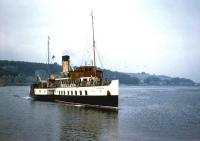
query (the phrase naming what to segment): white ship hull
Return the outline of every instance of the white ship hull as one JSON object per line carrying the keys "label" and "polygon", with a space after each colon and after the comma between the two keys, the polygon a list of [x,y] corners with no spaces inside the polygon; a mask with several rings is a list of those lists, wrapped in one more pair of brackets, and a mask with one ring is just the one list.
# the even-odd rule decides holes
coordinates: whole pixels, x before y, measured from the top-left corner
{"label": "white ship hull", "polygon": [[36,99],[39,100],[56,101],[56,100],[60,101],[76,103],[83,104],[98,105],[103,106],[107,106],[118,107],[118,86],[119,84],[118,80],[112,80],[110,84],[109,85],[99,86],[86,86],[82,87],[72,86],[68,86],[64,84],[63,83],[60,87],[52,88],[32,88],[31,92],[31,96]]}

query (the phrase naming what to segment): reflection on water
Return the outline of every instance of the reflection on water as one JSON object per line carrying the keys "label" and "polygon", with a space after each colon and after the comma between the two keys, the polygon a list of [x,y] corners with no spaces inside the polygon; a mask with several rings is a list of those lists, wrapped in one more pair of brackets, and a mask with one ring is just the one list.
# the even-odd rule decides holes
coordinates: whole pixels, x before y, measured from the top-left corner
{"label": "reflection on water", "polygon": [[[52,103],[46,102],[32,101],[30,114],[31,113],[33,114],[31,118],[33,126],[39,127],[37,130],[38,134],[37,135],[38,139],[68,141],[68,140],[73,141],[82,140],[80,141],[97,140],[107,140],[111,141],[113,140],[117,140],[118,136],[117,135],[118,131],[117,127],[118,121],[118,113],[115,111],[104,111],[87,108],[77,107],[72,106],[59,103]],[[36,139],[31,138],[34,140]]]}
{"label": "reflection on water", "polygon": [[98,111],[90,109],[79,108],[70,106],[63,106],[61,105],[59,109],[60,111],[60,117],[59,121],[63,121],[61,122],[60,123],[61,130],[60,139],[63,140],[107,140],[111,141],[113,140],[117,140],[117,122],[118,124],[117,116],[117,112],[108,112]]}
{"label": "reflection on water", "polygon": [[34,101],[28,97],[29,87],[0,87],[0,141],[71,141],[108,141],[106,140],[113,141],[117,140],[124,141],[161,141],[200,141],[200,87],[139,87],[123,86],[120,87],[119,108],[120,108],[118,112],[114,111],[109,111],[87,108],[70,106],[60,103]]}
{"label": "reflection on water", "polygon": [[27,97],[28,87],[7,87],[7,89],[2,87],[0,93],[0,113],[1,111],[0,120],[0,140],[3,141],[11,140],[16,141],[26,140],[33,141],[43,140],[54,141],[73,141],[104,140],[115,141],[118,137],[118,112],[114,111],[109,111],[97,110],[88,108],[78,107],[71,106],[60,103],[42,102],[38,101],[34,101]]}

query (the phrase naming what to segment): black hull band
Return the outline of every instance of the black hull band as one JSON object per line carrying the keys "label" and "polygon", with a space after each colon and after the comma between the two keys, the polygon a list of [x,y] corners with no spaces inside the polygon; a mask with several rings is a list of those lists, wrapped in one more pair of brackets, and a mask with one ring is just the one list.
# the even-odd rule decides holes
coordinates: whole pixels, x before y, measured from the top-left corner
{"label": "black hull band", "polygon": [[34,98],[34,100],[45,101],[54,101],[54,96],[53,95],[51,96],[50,94],[50,96],[36,95],[32,95],[32,98]]}
{"label": "black hull band", "polygon": [[86,96],[64,96],[58,95],[60,96],[53,95],[55,96],[49,96],[35,95],[32,97],[36,100],[47,101],[54,101],[58,100],[59,101],[75,103],[86,104],[94,105],[107,106],[118,107],[118,96],[115,95],[115,96]]}

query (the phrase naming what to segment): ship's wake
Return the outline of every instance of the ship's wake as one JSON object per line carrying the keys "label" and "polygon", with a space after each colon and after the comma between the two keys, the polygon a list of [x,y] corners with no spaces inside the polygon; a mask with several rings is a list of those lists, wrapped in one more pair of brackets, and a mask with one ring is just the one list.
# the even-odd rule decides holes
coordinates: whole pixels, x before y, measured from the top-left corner
{"label": "ship's wake", "polygon": [[26,100],[33,99],[29,96],[26,96],[24,97],[22,98],[24,99],[28,99]]}

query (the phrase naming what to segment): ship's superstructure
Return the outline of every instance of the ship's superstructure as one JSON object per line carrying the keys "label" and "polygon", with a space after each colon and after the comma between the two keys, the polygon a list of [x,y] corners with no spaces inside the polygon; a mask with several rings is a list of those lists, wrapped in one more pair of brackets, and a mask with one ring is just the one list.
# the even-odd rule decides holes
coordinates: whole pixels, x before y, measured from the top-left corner
{"label": "ship's superstructure", "polygon": [[98,105],[105,106],[109,106],[118,107],[118,80],[115,80],[103,79],[103,75],[102,71],[98,70],[96,70],[96,67],[92,66],[81,66],[72,71],[73,70],[69,70],[69,56],[63,56],[63,62],[62,66],[63,70],[60,77],[56,77],[52,74],[49,79],[45,81],[38,78],[37,82],[31,85],[31,90],[30,94],[34,99],[39,100],[48,100],[52,101],[56,100],[75,103],[84,104]]}
{"label": "ship's superstructure", "polygon": [[[66,55],[62,57],[62,71],[60,75],[59,76],[51,75],[50,75],[48,80],[41,80],[39,76],[38,77],[38,81],[34,83],[31,85],[30,96],[37,100],[60,101],[74,103],[89,105],[104,106],[118,107],[118,80],[105,79],[103,76],[103,72],[102,71],[97,69],[95,59],[95,48],[94,31],[93,14],[92,17],[93,40],[93,49],[94,61],[93,65],[89,66],[83,66],[77,67],[73,70],[71,69],[70,64],[70,56]],[[48,39],[48,53],[49,51],[49,37]],[[49,61],[49,56],[48,58],[48,63]]]}

